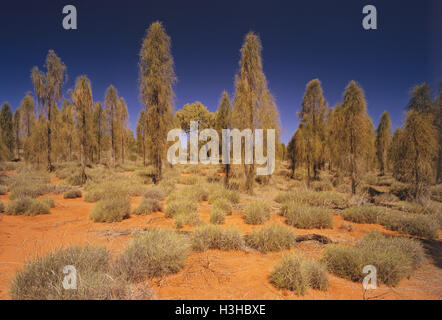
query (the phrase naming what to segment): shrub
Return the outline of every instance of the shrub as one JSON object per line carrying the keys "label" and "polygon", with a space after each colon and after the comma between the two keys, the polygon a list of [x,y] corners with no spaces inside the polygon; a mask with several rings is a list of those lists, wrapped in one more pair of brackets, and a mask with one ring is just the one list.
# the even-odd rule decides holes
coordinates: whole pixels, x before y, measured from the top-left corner
{"label": "shrub", "polygon": [[161,211],[161,206],[158,200],[150,198],[144,198],[137,208],[133,211],[134,214],[139,215],[144,214],[148,214]]}
{"label": "shrub", "polygon": [[201,222],[199,214],[197,211],[192,211],[194,212],[189,212],[184,214],[182,213],[178,214],[174,216],[174,223],[176,228],[182,228],[186,225],[193,226],[197,225]]}
{"label": "shrub", "polygon": [[206,201],[208,200],[209,193],[208,192],[205,188],[200,185],[196,185],[194,186],[193,186],[182,189],[182,192],[187,195],[187,198],[192,199],[193,199],[199,202]]}
{"label": "shrub", "polygon": [[294,254],[284,256],[281,262],[276,265],[269,278],[270,282],[278,289],[287,289],[295,292],[299,295],[304,295],[308,288],[312,288],[322,290],[324,291],[328,289],[328,285],[329,283],[327,274],[325,268],[317,262],[304,259],[302,256]]}
{"label": "shrub", "polygon": [[199,178],[198,177],[193,175],[188,175],[190,176],[184,176],[180,177],[179,182],[181,184],[190,185],[194,185],[198,183],[199,182]]}
{"label": "shrub", "polygon": [[213,207],[210,214],[210,222],[214,224],[224,224],[226,216],[226,213],[221,209],[217,207]]}
{"label": "shrub", "polygon": [[121,275],[124,279],[135,281],[143,280],[146,276],[155,277],[177,272],[184,267],[188,256],[191,250],[191,245],[188,238],[173,231],[160,229],[153,229],[135,235],[135,236],[118,259],[117,258],[116,267],[117,273]]}
{"label": "shrub", "polygon": [[55,203],[54,199],[47,198],[45,199],[38,200],[41,202],[44,204],[45,204],[50,208],[55,208]]}
{"label": "shrub", "polygon": [[82,196],[82,192],[80,190],[76,189],[72,189],[64,193],[63,197],[64,199],[68,199],[81,198]]}
{"label": "shrub", "polygon": [[0,185],[0,195],[5,195],[8,191],[8,187],[3,185]]}
{"label": "shrub", "polygon": [[213,204],[217,199],[222,198],[226,199],[232,203],[232,204],[236,204],[239,203],[239,194],[237,191],[225,189],[221,189],[214,192],[209,195],[208,202],[209,204]]}
{"label": "shrub", "polygon": [[292,248],[295,244],[295,238],[293,233],[291,229],[285,226],[281,225],[268,225],[270,226],[265,226],[260,229],[254,231],[248,236],[246,241],[247,245],[264,253],[271,251],[278,251]]}
{"label": "shrub", "polygon": [[144,197],[147,198],[154,199],[160,201],[164,200],[165,196],[166,196],[165,193],[158,188],[150,188],[145,192]]}
{"label": "shrub", "polygon": [[331,182],[327,181],[313,181],[311,184],[311,188],[316,191],[331,191],[333,190],[333,186]]}
{"label": "shrub", "polygon": [[386,213],[379,218],[379,223],[388,229],[393,231],[397,231],[401,233],[417,236],[429,238],[437,238],[439,229],[439,221],[435,217],[431,216],[424,215],[406,214],[390,213]]}
{"label": "shrub", "polygon": [[0,201],[0,213],[3,213],[5,211],[5,207],[3,203],[3,202]]}
{"label": "shrub", "polygon": [[411,195],[411,190],[409,185],[407,184],[395,181],[395,182],[392,183],[390,187],[390,193],[394,194],[396,196],[400,199],[402,200],[406,200],[413,197]]}
{"label": "shrub", "polygon": [[271,209],[268,205],[267,203],[257,200],[259,201],[254,201],[248,204],[245,209],[244,215],[244,219],[247,224],[254,224],[252,225],[262,224],[269,220],[271,215]]}
{"label": "shrub", "polygon": [[94,207],[89,217],[95,222],[119,222],[124,219],[129,217],[130,209],[130,202],[128,198],[124,197],[116,197],[118,198],[100,200]]}
{"label": "shrub", "polygon": [[79,186],[83,185],[83,178],[81,174],[77,173],[68,177],[66,180],[67,183],[73,186]]}
{"label": "shrub", "polygon": [[50,192],[51,190],[51,186],[46,184],[43,184],[35,183],[28,181],[30,182],[24,182],[23,184],[12,187],[10,192],[9,197],[10,200],[14,200],[19,198],[26,197],[36,198],[40,196],[44,195]]}
{"label": "shrub", "polygon": [[378,222],[378,218],[384,211],[385,213],[385,208],[382,207],[370,206],[365,205],[365,206],[352,207],[344,210],[343,215],[344,220],[345,220],[357,223],[362,223],[373,224]]}
{"label": "shrub", "polygon": [[24,197],[22,198],[16,199],[9,203],[6,208],[5,212],[9,215],[20,215],[33,216],[39,214],[48,214],[50,211],[50,206],[42,201],[36,200],[29,197]]}
{"label": "shrub", "polygon": [[333,228],[333,217],[332,213],[325,208],[317,207],[312,207],[304,204],[300,204],[295,202],[289,202],[284,205],[281,210],[281,214],[286,218],[286,223],[297,228],[308,229],[312,229],[317,228],[321,229],[326,228]]}
{"label": "shrub", "polygon": [[223,229],[222,227],[214,225],[206,225],[196,229],[192,235],[192,246],[194,250],[199,251],[205,251],[211,249],[215,249],[227,251],[230,250],[242,250],[244,247],[244,241],[240,231],[238,229],[232,228]]}
{"label": "shrub", "polygon": [[213,207],[222,210],[225,214],[229,215],[232,214],[233,210],[232,206],[229,200],[228,200],[224,198],[217,198],[213,203]]}
{"label": "shrub", "polygon": [[86,202],[96,202],[100,200],[109,199],[120,198],[128,195],[127,191],[122,190],[120,186],[112,184],[99,184],[101,185],[96,185],[87,191],[85,195],[84,200]]}
{"label": "shrub", "polygon": [[314,206],[323,206],[342,209],[348,207],[348,200],[341,195],[335,192],[330,192],[326,191],[320,192],[300,190],[296,191],[287,191],[279,193],[275,199],[276,202],[282,203],[290,201],[305,203]]}
{"label": "shrub", "polygon": [[357,282],[361,281],[365,275],[362,272],[364,266],[368,265],[372,265],[376,267],[378,280],[385,284],[395,286],[402,278],[410,276],[412,271],[422,263],[424,255],[423,247],[418,241],[411,239],[392,237],[387,237],[377,232],[372,232],[365,235],[363,239],[359,241],[355,247],[347,247],[335,245],[327,245],[322,259],[330,271],[340,277]]}
{"label": "shrub", "polygon": [[167,203],[167,206],[165,212],[165,217],[167,218],[171,218],[178,214],[184,214],[184,215],[188,214],[192,212],[197,212],[198,209],[196,204],[193,202],[186,199],[177,199],[179,200],[174,200]]}
{"label": "shrub", "polygon": [[[128,297],[129,291],[129,287],[128,283],[117,278],[109,276],[110,268],[110,255],[107,249],[90,247],[71,247],[66,249],[52,252],[46,256],[38,258],[31,262],[27,263],[23,270],[19,271],[13,281],[10,288],[10,292],[12,299],[23,300],[41,300],[45,299],[52,300],[76,300],[97,299],[101,300],[108,299],[124,299]],[[65,290],[63,287],[63,279],[67,276],[63,272],[64,267],[69,265],[75,266],[78,276],[76,290]]]}

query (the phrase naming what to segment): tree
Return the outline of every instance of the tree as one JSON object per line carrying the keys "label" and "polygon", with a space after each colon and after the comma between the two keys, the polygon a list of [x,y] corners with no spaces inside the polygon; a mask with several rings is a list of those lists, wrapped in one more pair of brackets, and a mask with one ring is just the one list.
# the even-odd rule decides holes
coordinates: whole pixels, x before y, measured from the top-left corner
{"label": "tree", "polygon": [[303,125],[301,124],[299,128],[295,132],[292,137],[287,146],[287,156],[290,163],[291,174],[291,178],[294,178],[296,169],[299,165],[299,164],[304,162],[306,158],[306,140],[303,135]]}
{"label": "tree", "polygon": [[324,151],[326,143],[326,124],[325,117],[327,109],[327,103],[324,99],[320,81],[318,79],[314,79],[307,84],[305,93],[303,98],[301,111],[298,115],[301,121],[304,126],[303,130],[306,141],[306,154],[308,185],[310,185],[311,175],[311,168],[313,171],[313,179],[318,179],[318,172],[321,165],[324,161]]}
{"label": "tree", "polygon": [[[254,32],[249,32],[246,36],[241,51],[241,58],[239,64],[239,70],[235,79],[235,93],[233,113],[234,126],[241,130],[248,129],[253,130],[257,128],[266,129],[279,129],[279,114],[272,96],[269,91],[266,78],[263,70],[261,54],[262,48],[259,37]],[[255,174],[255,168],[254,164],[248,164],[244,163],[244,167],[246,179],[245,187],[249,194],[253,194],[253,185]]]}
{"label": "tree", "polygon": [[110,85],[106,90],[105,99],[105,110],[107,122],[108,127],[110,136],[111,144],[111,149],[112,163],[115,167],[116,157],[116,153],[117,143],[116,139],[117,131],[117,125],[118,117],[117,119],[118,111],[118,106],[119,100],[118,93],[114,86]]}
{"label": "tree", "polygon": [[38,105],[40,114],[47,119],[47,170],[51,172],[53,168],[51,156],[52,149],[51,148],[51,141],[52,113],[52,108],[59,102],[62,97],[62,88],[64,83],[67,79],[66,71],[66,67],[53,50],[49,50],[45,63],[46,73],[40,71],[37,66],[32,69],[31,76]]}
{"label": "tree", "polygon": [[14,137],[15,155],[16,159],[20,160],[20,155],[21,141],[20,137],[21,121],[21,109],[17,108],[13,115],[13,127]]}
{"label": "tree", "polygon": [[434,113],[434,109],[433,102],[431,96],[431,89],[429,85],[425,82],[421,84],[414,87],[411,92],[412,97],[411,97],[407,107],[408,111],[413,110],[424,113]]}
{"label": "tree", "polygon": [[408,111],[403,137],[403,143],[407,147],[403,148],[402,159],[398,159],[404,171],[404,177],[406,181],[412,184],[412,195],[416,201],[421,202],[426,198],[428,190],[428,185],[433,181],[433,170],[432,163],[437,154],[438,148],[437,134],[435,126],[433,124],[434,119],[432,115],[427,113],[422,113],[415,110]]}
{"label": "tree", "polygon": [[21,109],[21,128],[22,133],[21,133],[25,138],[29,138],[31,135],[32,126],[35,119],[34,100],[28,92],[25,97],[23,99],[21,103],[20,109]]}
{"label": "tree", "polygon": [[171,47],[170,38],[166,33],[162,24],[158,21],[151,24],[143,41],[139,56],[139,87],[141,100],[145,107],[146,123],[146,134],[150,138],[149,149],[149,154],[155,168],[155,174],[154,181],[157,182],[161,179],[162,173],[162,161],[166,152],[167,140],[167,133],[172,122],[172,106],[174,95],[172,86],[176,80],[173,59],[171,53]]}
{"label": "tree", "polygon": [[436,100],[435,105],[436,109],[435,116],[435,120],[436,128],[439,134],[438,135],[438,140],[439,150],[436,165],[436,183],[442,182],[442,81],[439,85],[439,95]]}
{"label": "tree", "polygon": [[367,113],[365,97],[362,88],[359,87],[355,81],[351,81],[345,90],[343,98],[342,109],[344,122],[340,124],[343,126],[342,139],[339,144],[339,150],[345,157],[343,163],[343,167],[350,176],[351,180],[352,195],[356,193],[356,189],[360,182],[362,175],[367,168],[367,159],[373,156],[371,153],[374,149],[374,134],[373,125]]}
{"label": "tree", "polygon": [[383,176],[388,167],[388,152],[390,148],[391,142],[391,122],[389,114],[385,111],[382,115],[376,134],[376,153],[377,157],[380,167],[381,175]]}
{"label": "tree", "polygon": [[[222,131],[223,129],[227,130],[232,129],[232,107],[228,93],[224,90],[217,110],[215,114],[215,128],[218,132],[218,133],[222,138]],[[224,171],[225,177],[224,182],[226,188],[229,184],[230,172],[230,164],[224,164]],[[222,141],[222,143],[230,143],[229,142]],[[230,155],[229,156],[230,159]]]}
{"label": "tree", "polygon": [[129,118],[128,112],[127,105],[123,97],[122,99],[122,96],[119,100],[117,112],[118,123],[120,139],[121,152],[121,159],[123,164],[124,162],[124,158],[125,150],[127,143],[127,135],[126,131],[128,126],[128,116]]}
{"label": "tree", "polygon": [[92,131],[94,142],[95,147],[96,145],[97,160],[99,164],[102,158],[102,152],[104,149],[104,141],[106,129],[106,124],[105,113],[100,102],[95,102],[93,110],[92,121],[93,122],[92,127]]}
{"label": "tree", "polygon": [[143,160],[143,165],[146,166],[146,148],[147,143],[146,138],[146,123],[147,125],[146,118],[145,109],[142,109],[139,114],[139,118],[137,122],[136,132],[137,140],[137,145],[138,153],[142,156]]}
{"label": "tree", "polygon": [[13,156],[14,148],[14,140],[13,123],[13,119],[11,107],[6,101],[2,106],[0,112],[0,116],[1,140],[7,151],[7,158],[11,158]]}
{"label": "tree", "polygon": [[77,118],[78,135],[80,144],[81,166],[81,181],[83,184],[86,182],[87,178],[85,171],[86,166],[88,162],[88,132],[89,130],[88,125],[88,121],[92,109],[93,99],[92,95],[91,84],[87,76],[83,75],[77,78],[74,90],[72,92],[72,98],[75,107]]}

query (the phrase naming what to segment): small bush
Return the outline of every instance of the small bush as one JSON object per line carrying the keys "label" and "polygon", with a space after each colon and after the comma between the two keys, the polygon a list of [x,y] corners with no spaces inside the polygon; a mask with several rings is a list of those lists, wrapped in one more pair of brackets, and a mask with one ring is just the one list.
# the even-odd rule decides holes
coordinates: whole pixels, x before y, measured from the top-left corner
{"label": "small bush", "polygon": [[324,191],[320,192],[300,190],[297,191],[288,191],[280,192],[275,199],[276,202],[282,203],[290,201],[305,203],[314,206],[322,206],[341,209],[348,207],[348,200],[341,195],[335,192]]}
{"label": "small bush", "polygon": [[47,198],[45,199],[38,200],[44,204],[47,204],[45,205],[49,206],[49,208],[55,208],[55,203],[54,199]]}
{"label": "small bush", "polygon": [[210,214],[210,223],[215,224],[224,224],[226,216],[226,213],[221,209],[217,207],[213,207]]}
{"label": "small bush", "polygon": [[5,207],[3,203],[3,202],[0,201],[0,213],[3,213],[5,211]]}
{"label": "small bush", "polygon": [[5,195],[8,191],[8,187],[3,185],[0,185],[0,195]]}
{"label": "small bush", "polygon": [[183,199],[179,200],[174,200],[168,203],[165,212],[165,217],[167,218],[171,218],[178,214],[184,214],[184,215],[188,214],[192,212],[197,212],[198,209],[196,204],[186,199]]}
{"label": "small bush", "polygon": [[353,207],[343,210],[343,216],[344,220],[351,221],[351,222],[360,223],[373,224],[378,222],[378,218],[384,211],[385,213],[385,208],[381,207],[371,206],[361,206],[357,207]]}
{"label": "small bush", "polygon": [[195,226],[201,223],[200,217],[198,212],[196,211],[191,211],[193,212],[184,213],[186,214],[181,213],[174,216],[174,221],[175,227],[179,229],[184,227],[185,225],[194,226]]}
{"label": "small bush", "polygon": [[316,191],[331,191],[333,190],[333,186],[331,182],[327,181],[313,181],[311,184],[311,188]]}
{"label": "small bush", "polygon": [[87,191],[84,197],[84,201],[87,202],[96,202],[100,200],[109,199],[120,198],[128,195],[128,193],[124,190],[122,190],[121,186],[116,185],[112,184],[104,184],[102,185],[97,185]]}
{"label": "small bush", "polygon": [[24,197],[22,198],[16,199],[9,203],[6,208],[5,212],[9,215],[21,215],[32,216],[40,214],[48,214],[50,211],[50,206],[42,201],[36,200],[29,197]]}
{"label": "small bush", "polygon": [[89,217],[95,222],[119,222],[124,219],[129,217],[130,209],[130,202],[128,198],[124,197],[119,197],[117,198],[100,200],[94,207]]}
{"label": "small bush", "polygon": [[385,284],[395,286],[403,278],[410,276],[412,271],[422,264],[424,253],[422,245],[417,241],[412,239],[391,237],[387,237],[377,232],[372,232],[365,235],[363,239],[359,241],[355,247],[347,247],[336,245],[328,245],[325,250],[322,260],[331,272],[340,277],[353,281],[360,282],[365,275],[362,272],[364,266],[369,265],[375,266],[377,270],[377,277],[379,281]]}
{"label": "small bush", "polygon": [[244,240],[241,233],[238,229],[232,228],[223,229],[222,227],[214,225],[206,225],[196,229],[192,235],[192,246],[194,250],[199,251],[205,251],[211,249],[215,249],[227,251],[230,250],[242,250],[244,247]]}
{"label": "small bush", "polygon": [[249,247],[256,249],[264,253],[271,251],[278,251],[292,248],[295,244],[295,238],[292,230],[286,226],[280,225],[269,225],[253,231],[247,238],[246,242]]}
{"label": "small bush", "polygon": [[239,192],[232,190],[225,189],[221,189],[214,192],[209,195],[208,202],[209,204],[213,204],[217,199],[222,198],[229,200],[232,204],[236,204],[239,203]]}
{"label": "small bush", "polygon": [[309,287],[310,288],[327,291],[329,282],[326,270],[322,265],[317,262],[304,259],[302,256],[294,254],[284,256],[282,261],[276,265],[269,278],[270,282],[278,289],[287,289],[295,292],[299,295],[304,295]]}
{"label": "small bush", "polygon": [[140,281],[147,277],[157,277],[172,273],[176,273],[184,267],[188,256],[191,250],[191,245],[188,238],[173,231],[160,229],[153,229],[136,235],[119,258],[117,259],[116,266],[117,273],[125,279],[133,281]]}
{"label": "small bush", "polygon": [[199,182],[199,178],[198,177],[193,175],[188,175],[190,176],[184,176],[180,177],[179,182],[181,184],[190,185],[194,185],[198,183]]}
{"label": "small bush", "polygon": [[165,196],[166,196],[165,193],[158,188],[150,188],[145,192],[144,197],[147,198],[154,199],[160,201],[164,200]]}
{"label": "small bush", "polygon": [[[129,292],[129,284],[115,277],[108,276],[111,270],[110,263],[110,255],[107,249],[90,247],[72,247],[65,249],[52,252],[46,256],[38,258],[31,262],[27,263],[23,270],[19,271],[13,281],[10,288],[11,299],[22,300],[87,300],[96,299],[100,300],[109,299],[127,299]],[[67,276],[63,271],[64,267],[69,265],[75,266],[78,276],[76,290],[65,290],[63,287],[63,279]]]}
{"label": "small bush", "polygon": [[392,183],[390,187],[390,193],[394,194],[396,196],[400,199],[402,200],[406,200],[412,198],[410,186],[407,184],[395,181],[395,182]]}
{"label": "small bush", "polygon": [[73,186],[79,186],[83,185],[83,178],[81,174],[77,173],[68,177],[66,180],[67,183]]}
{"label": "small bush", "polygon": [[232,214],[233,210],[232,206],[229,200],[228,200],[224,198],[217,198],[213,203],[213,207],[222,210],[225,214],[229,215]]}
{"label": "small bush", "polygon": [[439,222],[436,218],[432,216],[422,215],[408,214],[390,213],[386,213],[379,218],[379,223],[389,230],[396,231],[406,234],[423,237],[430,238],[437,238],[439,229]]}
{"label": "small bush", "polygon": [[244,219],[247,224],[251,224],[255,225],[262,224],[269,220],[271,215],[271,210],[268,204],[262,201],[257,200],[259,201],[254,201],[248,204],[244,212]]}
{"label": "small bush", "polygon": [[161,206],[158,200],[150,198],[144,198],[137,208],[132,212],[137,215],[148,214],[161,211]]}
{"label": "small bush", "polygon": [[66,199],[70,199],[81,198],[82,196],[82,192],[80,190],[76,189],[72,189],[64,193],[63,198]]}
{"label": "small bush", "polygon": [[9,198],[10,200],[14,200],[20,198],[27,197],[36,198],[40,196],[44,195],[50,192],[51,190],[51,186],[46,184],[42,184],[30,182],[25,182],[24,184],[18,185],[11,188],[11,193],[10,191]]}
{"label": "small bush", "polygon": [[281,209],[281,213],[286,219],[286,223],[297,228],[306,229],[312,229],[317,228],[321,229],[328,228],[333,228],[333,217],[332,213],[325,208],[317,207],[312,207],[304,204],[300,204],[295,202],[289,202],[284,205]]}

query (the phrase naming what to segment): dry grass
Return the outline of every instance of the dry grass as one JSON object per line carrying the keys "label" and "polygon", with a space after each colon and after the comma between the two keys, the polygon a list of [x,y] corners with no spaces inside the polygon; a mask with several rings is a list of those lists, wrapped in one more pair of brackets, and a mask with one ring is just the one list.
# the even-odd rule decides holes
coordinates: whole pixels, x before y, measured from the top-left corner
{"label": "dry grass", "polygon": [[246,242],[249,247],[256,249],[264,253],[272,251],[279,251],[292,248],[295,244],[295,237],[293,231],[288,227],[281,225],[269,225],[253,231],[247,238]]}
{"label": "dry grass", "polygon": [[265,223],[265,222],[269,220],[271,215],[271,210],[270,206],[266,203],[262,201],[258,200],[249,203],[246,207],[244,211],[244,221],[248,224],[256,225]]}
{"label": "dry grass", "polygon": [[192,246],[194,250],[199,251],[205,251],[211,249],[226,250],[224,251],[233,250],[242,250],[244,247],[244,241],[242,235],[240,231],[234,228],[230,228],[224,229],[222,227],[214,225],[206,225],[198,228],[193,232],[192,237]]}
{"label": "dry grass", "polygon": [[144,198],[137,208],[132,212],[137,215],[148,214],[155,212],[163,211],[162,210],[161,205],[158,200],[150,198]]}
{"label": "dry grass", "polygon": [[294,202],[286,202],[281,208],[280,214],[286,218],[286,223],[297,228],[306,229],[310,229],[317,228],[322,229],[329,228],[333,228],[333,216],[331,212],[326,208],[320,207],[313,207],[305,204]]}
{"label": "dry grass", "polygon": [[82,192],[78,189],[72,189],[63,194],[63,198],[66,199],[70,199],[81,198],[82,196]]}
{"label": "dry grass", "polygon": [[126,218],[128,218],[130,213],[130,202],[128,198],[119,196],[121,197],[110,199],[104,199],[99,201],[94,207],[89,217],[95,222],[119,222]]}
{"label": "dry grass", "polygon": [[29,197],[23,197],[14,200],[8,204],[4,212],[9,215],[19,215],[32,216],[42,214],[46,214],[50,213],[50,205],[46,201],[33,199]]}

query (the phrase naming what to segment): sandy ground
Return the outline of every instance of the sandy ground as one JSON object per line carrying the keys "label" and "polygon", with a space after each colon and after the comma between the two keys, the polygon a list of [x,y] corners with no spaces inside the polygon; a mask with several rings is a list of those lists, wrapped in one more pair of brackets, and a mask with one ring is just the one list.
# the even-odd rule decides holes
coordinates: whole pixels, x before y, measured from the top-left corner
{"label": "sandy ground", "polygon": [[[424,266],[417,270],[410,279],[403,279],[395,289],[383,286],[375,290],[364,293],[361,284],[341,279],[330,274],[330,286],[327,293],[310,289],[305,296],[299,296],[289,291],[275,289],[268,281],[268,277],[275,264],[279,262],[284,252],[262,254],[258,252],[221,251],[213,250],[202,253],[191,253],[185,268],[179,273],[152,280],[150,284],[153,288],[157,299],[364,299],[442,299],[442,265],[437,260],[441,253],[441,235],[438,240],[427,243],[429,253]],[[0,299],[9,299],[8,286],[16,271],[22,268],[26,261],[51,250],[72,245],[92,244],[105,246],[116,254],[120,253],[130,239],[130,232],[138,229],[153,228],[174,228],[173,219],[166,219],[161,211],[147,216],[133,216],[119,223],[94,223],[88,217],[94,205],[79,199],[66,200],[60,195],[50,194],[44,197],[55,199],[56,205],[49,214],[31,217],[0,215]],[[339,228],[343,220],[340,216],[334,215],[334,228],[329,230],[303,230],[292,228],[296,234],[316,233],[325,235],[343,244],[352,244],[369,230],[378,230],[386,233],[395,234],[378,225],[353,224],[354,230],[350,232]],[[323,245],[313,241],[307,241],[298,244],[294,250],[317,259],[322,255]],[[262,226],[246,225],[238,211],[227,217],[224,227],[235,226],[245,233]],[[201,218],[205,221],[209,221],[210,206],[206,202],[199,205]],[[283,223],[283,218],[277,215],[275,210],[273,216],[266,224]],[[141,201],[141,197],[131,198],[132,209]],[[7,194],[0,197],[5,204],[9,202]],[[183,230],[192,230],[186,226]]]}

